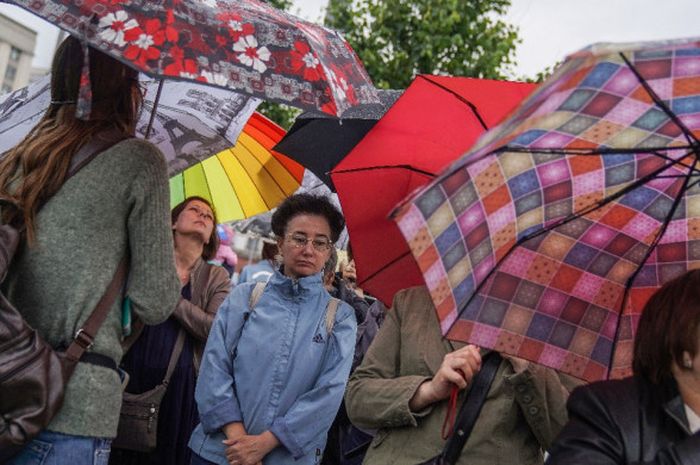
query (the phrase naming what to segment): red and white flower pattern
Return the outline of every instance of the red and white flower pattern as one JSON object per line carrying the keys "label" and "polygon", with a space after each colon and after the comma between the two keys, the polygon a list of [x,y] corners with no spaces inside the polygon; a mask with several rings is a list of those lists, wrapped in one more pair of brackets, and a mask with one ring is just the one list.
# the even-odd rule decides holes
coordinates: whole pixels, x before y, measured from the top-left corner
{"label": "red and white flower pattern", "polygon": [[225,74],[219,73],[214,73],[207,71],[203,71],[201,77],[208,83],[209,83],[224,87],[228,84],[229,79]]}
{"label": "red and white flower pattern", "polygon": [[129,18],[126,12],[122,10],[119,10],[113,13],[109,13],[101,18],[97,26],[101,28],[99,35],[102,39],[121,47],[125,46],[127,42],[125,40],[124,36],[126,31],[133,29],[138,27],[138,23],[134,18]]}
{"label": "red and white flower pattern", "polygon": [[155,19],[146,21],[145,27],[145,31],[140,28],[131,29],[125,36],[130,42],[124,53],[125,57],[144,67],[148,60],[155,60],[159,58],[161,54],[159,47],[165,40],[165,31],[161,28],[161,24],[160,20]]}
{"label": "red and white flower pattern", "polygon": [[[288,104],[309,110],[321,109],[339,115],[357,100],[363,103],[378,103],[376,92],[357,57],[343,38],[335,32],[284,13],[259,0],[234,1],[194,0],[174,0],[170,2],[149,2],[129,0],[5,0],[30,11],[77,36],[87,37],[90,44],[154,77],[170,76],[197,81],[204,81],[261,98],[284,99]],[[97,21],[92,20],[98,11]]]}
{"label": "red and white flower pattern", "polygon": [[313,81],[318,81],[322,75],[322,67],[320,61],[314,52],[310,48],[309,44],[298,41],[294,45],[294,49],[290,53],[292,69],[301,73],[306,80]]}
{"label": "red and white flower pattern", "polygon": [[240,38],[233,46],[233,51],[238,52],[236,56],[241,63],[252,68],[261,73],[265,72],[267,68],[266,62],[270,59],[271,54],[269,50],[266,46],[258,47],[258,41],[254,36],[250,35]]}

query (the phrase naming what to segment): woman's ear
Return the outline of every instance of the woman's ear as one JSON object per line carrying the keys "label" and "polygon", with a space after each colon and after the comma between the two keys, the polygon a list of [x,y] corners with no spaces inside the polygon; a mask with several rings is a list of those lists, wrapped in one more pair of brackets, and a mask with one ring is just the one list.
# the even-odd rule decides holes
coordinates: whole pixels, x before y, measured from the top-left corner
{"label": "woman's ear", "polygon": [[693,367],[693,363],[692,358],[689,352],[687,351],[683,351],[682,356],[682,362],[683,368],[688,369],[692,369]]}

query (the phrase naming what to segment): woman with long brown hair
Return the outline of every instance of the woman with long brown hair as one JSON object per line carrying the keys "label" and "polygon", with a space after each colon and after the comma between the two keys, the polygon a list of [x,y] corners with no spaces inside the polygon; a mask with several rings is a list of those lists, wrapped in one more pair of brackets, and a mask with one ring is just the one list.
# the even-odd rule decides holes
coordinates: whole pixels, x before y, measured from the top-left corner
{"label": "woman with long brown hair", "polygon": [[[172,317],[159,325],[146,327],[124,358],[122,368],[131,376],[126,392],[138,394],[148,391],[163,383],[171,357],[175,356],[177,361],[160,404],[157,426],[157,437],[155,450],[147,453],[120,449],[117,441],[111,463],[118,465],[190,465],[191,452],[187,445],[192,432],[199,421],[194,395],[196,376],[206,341],[217,310],[230,291],[230,281],[227,271],[222,267],[206,263],[216,256],[219,242],[216,226],[216,215],[209,201],[201,197],[193,196],[186,199],[172,209],[171,219],[175,250],[176,265],[181,285],[181,298]],[[176,341],[181,332],[184,336],[184,342],[179,353],[175,353]]]}
{"label": "woman with long brown hair", "polygon": [[[123,298],[129,298],[136,315],[146,323],[155,324],[166,319],[177,303],[178,288],[168,216],[168,183],[166,165],[162,154],[150,143],[133,138],[141,103],[136,72],[97,50],[89,49],[88,57],[92,96],[92,108],[88,117],[78,118],[76,114],[82,71],[85,60],[83,48],[77,39],[69,37],[58,47],[52,65],[51,104],[43,118],[21,143],[6,153],[0,162],[0,196],[17,207],[2,207],[3,221],[25,226],[26,238],[3,285],[7,296],[27,321],[57,351],[66,347],[95,307],[123,258],[129,257],[128,282],[68,383],[62,408],[44,431],[13,459],[13,464],[35,463],[80,465],[107,462],[111,440],[116,434],[121,401],[121,378],[116,367],[122,356],[120,340],[122,336],[121,311]],[[77,163],[82,149],[93,145],[104,147],[77,172],[71,165]]]}

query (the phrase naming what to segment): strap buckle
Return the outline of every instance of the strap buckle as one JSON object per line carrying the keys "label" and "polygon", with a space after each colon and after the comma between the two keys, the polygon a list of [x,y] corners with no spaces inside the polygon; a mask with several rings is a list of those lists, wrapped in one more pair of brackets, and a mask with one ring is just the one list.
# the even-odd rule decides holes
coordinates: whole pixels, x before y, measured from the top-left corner
{"label": "strap buckle", "polygon": [[85,350],[89,349],[93,346],[94,338],[87,333],[82,327],[75,333],[74,340],[79,346]]}

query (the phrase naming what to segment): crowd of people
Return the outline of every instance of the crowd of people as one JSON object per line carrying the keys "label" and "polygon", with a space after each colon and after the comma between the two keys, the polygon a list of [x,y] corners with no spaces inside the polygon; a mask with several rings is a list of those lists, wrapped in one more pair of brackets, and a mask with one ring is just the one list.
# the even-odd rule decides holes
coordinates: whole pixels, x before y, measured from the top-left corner
{"label": "crowd of people", "polygon": [[[69,344],[97,304],[124,256],[128,259],[128,281],[68,383],[62,407],[38,436],[29,438],[10,460],[10,465],[97,464],[339,465],[438,464],[449,444],[460,444],[452,463],[463,464],[700,464],[700,271],[691,271],[665,284],[645,305],[636,337],[633,378],[581,386],[581,381],[533,363],[443,339],[428,289],[419,287],[398,291],[390,310],[358,289],[352,260],[338,270],[335,244],[345,224],[341,213],[328,199],[307,194],[294,194],[282,202],[271,219],[275,240],[264,244],[262,261],[244,270],[233,288],[226,270],[210,263],[218,249],[215,211],[206,199],[191,196],[168,213],[168,181],[164,159],[152,144],[132,137],[141,101],[136,72],[94,49],[89,49],[94,101],[88,120],[75,117],[83,59],[80,41],[68,37],[57,51],[53,64],[50,108],[36,128],[0,160],[0,193],[3,222],[23,229],[23,242],[1,290],[42,338],[58,351]],[[84,166],[74,167],[85,143],[103,142]],[[473,410],[458,416],[453,434],[442,422],[463,405]],[[13,412],[1,412],[6,426]]]}

